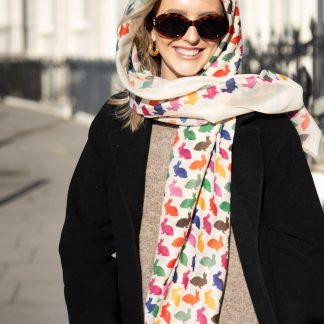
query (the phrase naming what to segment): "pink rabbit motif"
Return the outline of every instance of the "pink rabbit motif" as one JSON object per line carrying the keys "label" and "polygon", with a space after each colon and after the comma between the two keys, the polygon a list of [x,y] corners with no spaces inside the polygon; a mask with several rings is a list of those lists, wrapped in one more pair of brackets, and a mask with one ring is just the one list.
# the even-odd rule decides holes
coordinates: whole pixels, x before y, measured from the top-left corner
{"label": "pink rabbit motif", "polygon": [[173,180],[173,181],[169,186],[170,195],[172,196],[179,197],[183,197],[183,192],[181,188],[177,186],[176,185],[176,180]]}
{"label": "pink rabbit motif", "polygon": [[252,89],[250,88],[254,88],[257,83],[255,76],[251,76],[251,77],[246,78],[247,84],[243,84],[243,87],[246,87]]}
{"label": "pink rabbit motif", "polygon": [[205,309],[205,307],[203,307],[197,310],[197,316],[196,321],[199,321],[200,324],[207,324],[207,318],[204,313]]}
{"label": "pink rabbit motif", "polygon": [[152,279],[149,284],[149,289],[150,293],[158,296],[162,294],[162,289],[156,285],[154,285],[155,279]]}
{"label": "pink rabbit motif", "polygon": [[228,160],[229,158],[228,154],[227,154],[226,150],[222,149],[224,148],[219,148],[219,151],[223,159],[224,159]]}
{"label": "pink rabbit motif", "polygon": [[221,262],[223,267],[226,269],[228,268],[228,252],[226,251],[221,257]]}
{"label": "pink rabbit motif", "polygon": [[188,238],[188,242],[194,247],[196,247],[196,240],[195,236],[191,233],[190,233]]}
{"label": "pink rabbit motif", "polygon": [[209,170],[214,173],[215,169],[215,164],[213,160],[211,159],[208,166]]}
{"label": "pink rabbit motif", "polygon": [[216,87],[217,86],[214,86],[207,88],[207,94],[205,94],[201,97],[206,98],[213,99],[218,93],[219,95],[219,92]]}
{"label": "pink rabbit motif", "polygon": [[183,274],[182,281],[183,286],[184,284],[184,286],[186,290],[189,282],[189,278],[190,270],[189,270]]}
{"label": "pink rabbit motif", "polygon": [[210,222],[209,223],[210,214],[208,214],[204,217],[203,218],[203,227],[210,236],[211,232],[212,226]]}
{"label": "pink rabbit motif", "polygon": [[214,179],[214,191],[217,196],[222,197],[222,191],[220,187],[216,182]]}
{"label": "pink rabbit motif", "polygon": [[151,116],[152,115],[146,107],[147,106],[143,105],[142,110],[143,114],[146,116]]}
{"label": "pink rabbit motif", "polygon": [[170,105],[171,103],[171,107],[170,109],[174,111],[178,111],[181,106],[180,101],[179,103],[179,98],[175,98],[177,99],[171,100]]}
{"label": "pink rabbit motif", "polygon": [[165,240],[161,239],[160,240],[158,244],[158,251],[157,251],[159,255],[165,256],[169,256],[170,255],[169,251],[167,247],[163,245],[163,241]]}
{"label": "pink rabbit motif", "polygon": [[187,159],[191,159],[192,157],[190,150],[185,148],[185,143],[181,143],[183,144],[178,148],[179,156],[181,158]]}
{"label": "pink rabbit motif", "polygon": [[168,219],[166,218],[164,218],[163,222],[161,224],[162,234],[166,234],[166,235],[170,236],[174,235],[174,231],[172,226],[168,225],[167,224]]}
{"label": "pink rabbit motif", "polygon": [[168,293],[170,285],[171,285],[172,281],[171,281],[167,284],[166,284],[163,290],[163,295],[164,299],[165,299]]}

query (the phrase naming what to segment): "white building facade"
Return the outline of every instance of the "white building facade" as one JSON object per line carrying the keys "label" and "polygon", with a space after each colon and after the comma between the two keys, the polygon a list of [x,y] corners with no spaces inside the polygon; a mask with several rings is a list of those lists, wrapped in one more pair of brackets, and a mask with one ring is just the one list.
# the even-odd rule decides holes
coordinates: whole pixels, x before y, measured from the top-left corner
{"label": "white building facade", "polygon": [[98,59],[113,59],[115,54],[116,34],[116,28],[126,1],[120,0],[0,0],[0,56],[16,56],[32,58],[40,58],[63,59],[68,57],[75,58]]}
{"label": "white building facade", "polygon": [[[116,33],[116,27],[127,0],[0,0],[0,55],[5,55],[33,57],[47,57],[59,59],[67,57],[74,57],[112,59],[115,53]],[[240,0],[244,36],[249,38],[254,42],[260,42],[265,46],[269,42],[272,28],[275,32],[281,33],[287,25],[301,30],[301,41],[308,40],[311,36],[309,27],[311,18],[317,19],[318,5],[318,0]],[[260,31],[260,37],[256,34]]]}

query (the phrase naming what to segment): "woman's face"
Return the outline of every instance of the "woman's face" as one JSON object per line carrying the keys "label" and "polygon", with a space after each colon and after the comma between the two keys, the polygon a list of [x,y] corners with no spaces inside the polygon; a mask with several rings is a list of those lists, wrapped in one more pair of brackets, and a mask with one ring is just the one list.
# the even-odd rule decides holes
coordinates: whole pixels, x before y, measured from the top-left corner
{"label": "woman's face", "polygon": [[[191,25],[186,33],[181,39],[173,40],[160,36],[154,28],[151,33],[152,40],[156,41],[156,45],[160,52],[161,58],[161,77],[165,79],[175,79],[180,77],[197,75],[217,49],[220,39],[214,40],[201,39],[195,27]],[[179,13],[191,20],[196,20],[207,14],[218,14],[223,15],[223,8],[220,0],[162,0],[156,16],[164,13],[171,12]]]}

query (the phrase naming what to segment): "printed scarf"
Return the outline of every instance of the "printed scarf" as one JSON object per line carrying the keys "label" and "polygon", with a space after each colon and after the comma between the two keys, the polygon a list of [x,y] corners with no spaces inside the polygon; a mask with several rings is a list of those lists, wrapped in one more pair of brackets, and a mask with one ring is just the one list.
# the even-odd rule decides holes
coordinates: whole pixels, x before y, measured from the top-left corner
{"label": "printed scarf", "polygon": [[[200,75],[172,80],[166,80],[152,74],[142,67],[136,47],[133,42],[137,30],[152,7],[147,6],[147,0],[130,0],[118,30],[119,36],[117,46],[117,70],[122,84],[128,90],[130,106],[133,110],[147,118],[155,118],[160,121],[178,125],[177,133],[173,145],[163,199],[156,253],[144,311],[146,324],[179,323],[217,323],[223,296],[228,264],[229,237],[231,228],[231,183],[232,147],[237,116],[253,111],[257,111],[268,114],[287,113],[300,136],[304,151],[313,156],[317,156],[321,132],[303,103],[301,86],[286,76],[263,69],[260,74],[238,74],[243,53],[241,23],[238,2],[234,0],[222,0],[229,22],[229,29]],[[145,14],[132,16],[141,8],[146,8]]]}

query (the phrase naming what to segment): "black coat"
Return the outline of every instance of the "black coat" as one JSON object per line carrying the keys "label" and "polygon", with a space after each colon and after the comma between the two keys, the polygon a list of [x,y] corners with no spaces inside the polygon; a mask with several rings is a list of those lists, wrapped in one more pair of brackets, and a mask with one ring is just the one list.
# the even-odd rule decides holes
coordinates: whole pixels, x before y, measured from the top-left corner
{"label": "black coat", "polygon": [[[286,114],[269,115],[252,112],[237,118],[236,130],[232,148],[231,221],[243,270],[258,319],[261,324],[291,324],[324,323],[324,216],[298,134]],[[115,108],[105,103],[90,126],[88,139],[76,167],[69,187],[65,222],[61,234],[59,249],[62,264],[66,303],[71,324],[144,324],[139,251],[139,235],[143,205],[145,173],[151,130],[151,120],[146,119],[142,129],[132,135],[128,129],[122,129],[121,124],[114,116]],[[116,252],[117,258],[111,256]]]}

